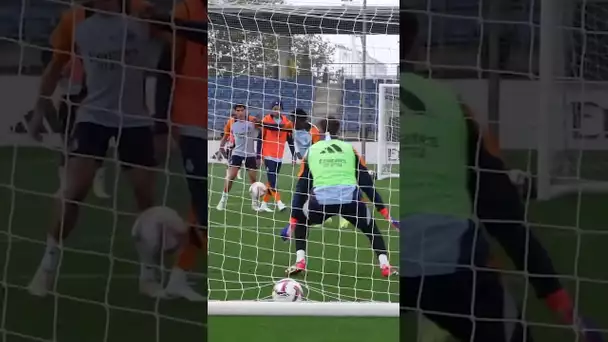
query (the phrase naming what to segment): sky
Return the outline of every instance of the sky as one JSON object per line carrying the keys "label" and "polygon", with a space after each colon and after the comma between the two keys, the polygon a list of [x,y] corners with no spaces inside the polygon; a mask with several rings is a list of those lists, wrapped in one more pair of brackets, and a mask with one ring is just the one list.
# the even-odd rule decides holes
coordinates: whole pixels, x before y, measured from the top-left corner
{"label": "sky", "polygon": [[[398,35],[371,35],[367,37],[367,51],[369,56],[383,63],[395,65],[396,66],[399,62]],[[287,0],[286,3],[294,5],[305,6],[339,6],[344,3],[340,0]],[[348,35],[325,35],[324,38],[332,42],[343,45],[348,47],[352,46],[352,37]],[[367,0],[367,6],[394,6],[398,8],[399,4],[398,0]],[[362,0],[354,0],[349,4],[352,6],[362,6]],[[360,39],[356,39],[357,49],[362,51]]]}

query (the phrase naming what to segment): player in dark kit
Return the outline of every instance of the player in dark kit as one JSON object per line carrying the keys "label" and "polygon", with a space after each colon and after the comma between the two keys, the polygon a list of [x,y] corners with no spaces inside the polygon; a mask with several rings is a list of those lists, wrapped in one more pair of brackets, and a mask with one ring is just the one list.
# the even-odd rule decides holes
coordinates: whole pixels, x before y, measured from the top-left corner
{"label": "player in dark kit", "polygon": [[296,263],[286,270],[290,276],[306,270],[306,247],[307,231],[309,226],[319,224],[333,216],[340,215],[361,231],[368,238],[377,257],[379,266],[382,276],[386,277],[397,274],[396,270],[389,264],[385,242],[375,222],[373,215],[361,199],[363,193],[372,200],[378,212],[398,230],[398,222],[393,220],[379,193],[375,190],[374,183],[363,160],[350,143],[339,140],[337,136],[340,126],[339,121],[328,117],[326,128],[326,139],[318,142],[309,148],[302,162],[298,180],[292,203],[292,212],[290,223],[282,230],[281,234],[284,239],[295,238],[296,258]]}
{"label": "player in dark kit", "polygon": [[589,321],[576,316],[571,300],[557,279],[549,256],[526,226],[516,222],[524,221],[521,199],[494,147],[452,91],[439,83],[418,76],[408,71],[407,57],[413,48],[418,28],[417,19],[412,15],[402,14],[402,27],[401,54],[406,60],[401,67],[401,96],[405,132],[401,142],[403,151],[401,204],[403,228],[401,232],[401,314],[419,310],[429,319],[460,341],[487,342],[534,341],[521,323],[519,310],[504,289],[498,272],[488,270],[490,252],[488,243],[474,222],[473,211],[487,232],[497,238],[519,269],[542,276],[529,279],[540,298],[545,299],[549,307],[557,313],[564,323],[575,326],[585,337],[587,342],[603,341],[600,334],[589,330]]}

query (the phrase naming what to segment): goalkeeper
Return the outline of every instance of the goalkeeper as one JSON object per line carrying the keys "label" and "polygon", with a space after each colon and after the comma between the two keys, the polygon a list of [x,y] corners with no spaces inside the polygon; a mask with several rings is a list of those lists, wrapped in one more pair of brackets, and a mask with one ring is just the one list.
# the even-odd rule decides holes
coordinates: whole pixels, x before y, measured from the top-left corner
{"label": "goalkeeper", "polygon": [[[530,273],[528,279],[539,299],[543,300],[550,310],[555,313],[563,324],[576,325],[583,330],[592,326],[588,319],[575,318],[574,304],[571,298],[560,282],[550,257],[538,239],[523,222],[525,222],[525,207],[517,187],[510,178],[506,167],[499,155],[499,147],[497,141],[490,136],[482,133],[475,121],[469,119],[469,150],[474,151],[469,158],[469,166],[477,165],[476,169],[485,171],[469,172],[469,190],[472,198],[477,198],[475,212],[487,232],[499,242],[518,270]],[[584,332],[587,342],[602,340],[598,333]],[[467,117],[472,118],[472,113],[468,107],[462,106]],[[481,148],[475,148],[482,139]]]}
{"label": "goalkeeper", "polygon": [[[322,138],[320,127],[327,127],[327,120],[324,119],[318,122],[318,126],[309,121],[309,114],[301,108],[297,108],[292,114],[293,114],[294,129],[292,134],[295,148],[296,151],[295,156],[298,160],[302,161],[308,150],[312,145],[320,141]],[[347,220],[340,216],[339,222],[339,226],[341,229],[346,228],[350,224]],[[331,217],[325,223],[330,223],[333,221]]]}
{"label": "goalkeeper", "polygon": [[[489,152],[491,145],[486,142],[480,145],[480,133],[474,121],[463,115],[463,109],[455,95],[450,90],[431,81],[406,72],[401,78],[403,104],[406,123],[404,140],[406,159],[413,162],[404,164],[402,181],[408,190],[402,193],[402,207],[406,228],[401,235],[401,304],[403,314],[414,309],[422,310],[426,317],[461,341],[532,341],[531,337],[519,321],[519,313],[502,286],[500,276],[495,272],[470,269],[487,266],[489,259],[489,246],[472,222],[471,192],[482,194],[475,200],[480,216],[490,234],[495,235],[519,267],[524,268],[523,250],[525,246],[525,231],[523,227],[495,226],[490,220],[503,219],[522,220],[519,210],[520,198],[512,196],[516,191],[506,175],[493,177],[494,172],[479,173],[479,169],[504,170],[504,165]],[[587,331],[583,320],[574,318],[571,304],[565,293],[554,280],[533,282],[537,292],[553,294],[548,295],[550,306],[566,308],[562,316],[571,324],[577,324],[588,341],[601,341],[599,334]],[[536,239],[530,238],[530,260],[528,264],[539,273],[550,274],[554,272],[546,254]],[[401,54],[406,57],[413,44],[417,29],[416,19],[412,17],[401,21],[405,26],[406,37],[401,46],[406,48]],[[467,175],[467,163],[473,171]]]}
{"label": "goalkeeper", "polygon": [[391,219],[389,212],[380,195],[375,191],[373,181],[363,160],[354,149],[352,145],[336,138],[340,128],[339,120],[328,118],[326,122],[326,140],[318,142],[310,147],[302,162],[295,193],[292,202],[292,214],[289,224],[282,230],[281,234],[284,239],[295,237],[296,263],[287,269],[287,275],[297,274],[306,270],[306,243],[308,226],[321,223],[331,216],[339,215],[343,217],[364,233],[369,240],[378,260],[382,276],[386,277],[398,273],[391,266],[388,261],[386,244],[375,222],[373,215],[368,209],[364,202],[360,201],[362,191],[368,198],[372,199],[378,211],[398,230],[398,222]]}

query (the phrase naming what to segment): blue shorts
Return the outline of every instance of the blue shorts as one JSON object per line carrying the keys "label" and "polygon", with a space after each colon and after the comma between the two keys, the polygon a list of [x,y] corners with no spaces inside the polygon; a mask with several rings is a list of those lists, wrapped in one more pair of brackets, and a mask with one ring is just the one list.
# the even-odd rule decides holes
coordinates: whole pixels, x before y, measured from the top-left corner
{"label": "blue shorts", "polygon": [[271,174],[279,174],[282,166],[282,162],[275,161],[270,159],[264,159],[264,164],[267,172]]}
{"label": "blue shorts", "polygon": [[244,164],[246,169],[250,169],[253,170],[257,169],[257,158],[255,157],[248,157],[238,156],[233,154],[230,156],[229,165],[231,166],[240,167]]}

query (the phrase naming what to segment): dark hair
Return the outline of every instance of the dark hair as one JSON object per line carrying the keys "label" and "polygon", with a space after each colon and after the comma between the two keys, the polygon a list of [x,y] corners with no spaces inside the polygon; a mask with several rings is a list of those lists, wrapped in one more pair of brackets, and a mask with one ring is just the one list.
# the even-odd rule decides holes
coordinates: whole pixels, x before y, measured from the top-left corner
{"label": "dark hair", "polygon": [[401,49],[400,54],[402,58],[406,58],[411,51],[418,34],[419,26],[418,20],[416,15],[412,13],[407,12],[407,10],[401,9],[401,19],[400,17],[401,30],[400,45]]}
{"label": "dark hair", "polygon": [[304,110],[300,108],[296,108],[292,113],[295,122],[296,121],[304,121],[308,120],[309,115]]}
{"label": "dark hair", "polygon": [[322,133],[328,133],[332,136],[337,136],[340,130],[340,121],[334,117],[332,116],[328,116],[327,118],[323,119],[319,122],[319,128]]}
{"label": "dark hair", "polygon": [[246,105],[242,104],[236,104],[233,106],[233,110],[237,110],[238,108],[247,109]]}

